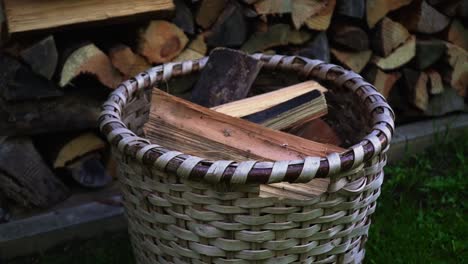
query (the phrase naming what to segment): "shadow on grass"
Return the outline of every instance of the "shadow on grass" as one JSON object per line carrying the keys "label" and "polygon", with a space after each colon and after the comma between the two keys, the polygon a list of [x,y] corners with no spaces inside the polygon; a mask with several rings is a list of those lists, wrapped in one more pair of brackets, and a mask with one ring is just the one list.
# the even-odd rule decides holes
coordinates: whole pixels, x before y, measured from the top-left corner
{"label": "shadow on grass", "polygon": [[[443,137],[437,139],[438,143],[423,154],[418,155],[385,169],[386,179],[383,185],[382,194],[378,201],[378,208],[372,219],[372,224],[367,244],[366,263],[462,263],[468,259],[468,228],[466,218],[467,213],[468,181],[468,132],[464,136],[449,140]],[[103,236],[88,241],[76,242],[58,248],[42,255],[19,259],[11,262],[15,264],[129,264],[134,263],[127,234],[123,233]]]}

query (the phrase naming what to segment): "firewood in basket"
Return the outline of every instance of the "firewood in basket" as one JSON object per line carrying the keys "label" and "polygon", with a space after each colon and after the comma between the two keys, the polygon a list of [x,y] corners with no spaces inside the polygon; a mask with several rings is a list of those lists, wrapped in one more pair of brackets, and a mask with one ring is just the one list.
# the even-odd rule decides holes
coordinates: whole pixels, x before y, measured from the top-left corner
{"label": "firewood in basket", "polygon": [[369,50],[369,39],[367,33],[362,29],[356,26],[349,25],[342,23],[336,23],[330,28],[330,32],[332,37],[331,41],[336,45],[352,51],[362,51]]}
{"label": "firewood in basket", "polygon": [[93,44],[87,44],[72,52],[67,58],[61,70],[59,85],[63,87],[69,84],[78,76],[82,74],[93,74],[99,81],[99,82],[110,88],[115,88],[124,80],[120,74],[113,66],[108,56]]}
{"label": "firewood in basket", "polygon": [[325,121],[320,118],[316,118],[318,119],[311,120],[307,122],[300,126],[294,128],[289,131],[289,133],[296,135],[303,138],[318,142],[339,146],[343,143],[336,133]]}
{"label": "firewood in basket", "polygon": [[376,28],[374,35],[372,39],[372,47],[375,53],[376,53],[380,56],[385,57],[389,56],[394,50],[404,43],[409,39],[411,35],[405,27],[399,23],[394,21],[389,18],[385,17],[379,23]]}
{"label": "firewood in basket", "polygon": [[58,55],[55,43],[54,37],[51,35],[34,44],[20,53],[21,58],[29,65],[34,72],[50,80],[55,72],[58,60]]}
{"label": "firewood in basket", "polygon": [[365,0],[337,0],[335,12],[339,15],[341,15],[353,18],[360,19],[364,17],[365,11]]}
{"label": "firewood in basket", "polygon": [[399,68],[406,64],[413,59],[416,54],[416,37],[412,36],[401,46],[393,51],[391,54],[384,58],[378,57],[374,57],[373,61],[377,66],[383,70],[391,70]]}
{"label": "firewood in basket", "polygon": [[135,76],[140,73],[150,68],[151,66],[143,57],[138,54],[135,54],[129,47],[122,44],[118,44],[113,47],[109,50],[109,57],[111,61],[113,66],[123,75],[125,79],[128,79]]}
{"label": "firewood in basket", "polygon": [[157,20],[155,21],[151,21],[147,27],[141,31],[139,35],[137,52],[146,58],[151,63],[161,63],[168,62],[175,58],[184,48],[188,42],[188,39],[182,30],[172,23],[162,20]]}
{"label": "firewood in basket", "polygon": [[[168,148],[212,159],[246,160],[250,159],[269,160],[278,160],[299,159],[305,156],[319,156],[323,157],[332,152],[340,152],[345,150],[336,146],[318,143],[278,131],[272,130],[250,122],[222,114],[171,96],[155,89],[152,98],[154,107],[151,109],[149,122],[144,126],[148,138]],[[260,196],[265,197],[269,196],[305,199],[319,195],[326,191],[329,181],[328,179],[315,179],[308,183],[300,184],[277,183],[279,184],[260,185]]]}
{"label": "firewood in basket", "polygon": [[297,126],[306,122],[324,115],[327,113],[327,106],[325,96],[322,94],[328,90],[314,81],[307,81],[271,92],[247,98],[211,108],[213,110],[236,117],[241,117],[246,120],[277,130],[286,130],[292,127]]}
{"label": "firewood in basket", "polygon": [[366,8],[367,22],[370,28],[372,28],[383,18],[391,11],[401,8],[401,7],[409,4],[414,0],[366,0]]}
{"label": "firewood in basket", "polygon": [[69,196],[69,190],[52,172],[45,163],[29,138],[23,137],[10,137],[0,144],[0,189],[3,194],[11,200],[21,206],[28,207],[32,207],[47,208],[65,199]]}
{"label": "firewood in basket", "polygon": [[362,71],[369,61],[372,55],[372,51],[370,50],[363,51],[357,52],[352,52],[344,51],[332,48],[331,51],[335,58],[344,65],[348,68],[357,73],[359,73]]}
{"label": "firewood in basket", "polygon": [[396,21],[398,21],[402,24],[411,32],[416,32],[420,33],[431,34],[436,33],[441,31],[447,27],[450,21],[448,17],[438,11],[431,6],[424,0],[413,0],[411,4],[403,8],[397,12],[396,17]]}
{"label": "firewood in basket", "polygon": [[55,84],[41,76],[36,74],[26,65],[20,62],[16,59],[4,53],[0,53],[0,69],[2,73],[2,77],[0,79],[0,99],[2,98],[7,101],[13,101],[34,100],[59,97],[63,95],[63,93]]}
{"label": "firewood in basket", "polygon": [[254,81],[262,66],[262,62],[253,58],[246,54],[239,51],[223,48],[217,48],[210,53],[210,57],[197,82],[192,92],[192,101],[203,106],[211,107],[241,99],[246,97]]}
{"label": "firewood in basket", "polygon": [[[168,148],[191,153],[195,152],[199,155],[217,159],[245,157],[243,159],[269,157],[269,159],[296,159],[308,155],[317,155],[322,156],[331,151],[337,151],[342,150],[336,146],[322,144],[305,140],[283,132],[277,131],[234,117],[228,116],[169,95],[159,90],[153,89],[153,99],[149,122],[145,124],[145,131],[148,138]],[[206,151],[208,153],[200,153]]]}

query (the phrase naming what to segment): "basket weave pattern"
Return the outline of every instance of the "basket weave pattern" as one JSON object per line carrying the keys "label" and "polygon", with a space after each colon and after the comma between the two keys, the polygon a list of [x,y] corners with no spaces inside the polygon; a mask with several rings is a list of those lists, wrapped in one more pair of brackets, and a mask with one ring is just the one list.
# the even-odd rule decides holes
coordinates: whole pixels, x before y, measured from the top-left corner
{"label": "basket weave pattern", "polygon": [[[155,145],[140,137],[143,125],[147,120],[150,101],[150,88],[160,81],[201,70],[208,59],[167,64],[153,68],[124,83],[113,93],[105,104],[100,120],[100,127],[113,147],[113,153],[119,162],[119,174],[134,252],[138,263],[361,263],[365,254],[364,246],[370,223],[369,216],[374,212],[383,179],[383,167],[386,161],[385,153],[388,148],[394,128],[394,114],[382,96],[359,76],[338,66],[300,57],[272,56],[256,54],[255,58],[262,60],[265,68],[292,71],[320,81],[329,81],[340,87],[353,91],[368,112],[362,114],[367,117],[372,130],[363,140],[342,153],[333,153],[324,158],[310,157],[296,161],[259,162],[255,161],[209,161]],[[330,182],[327,192],[319,196],[306,199],[268,197],[260,196],[259,185],[283,181],[294,182],[307,182],[316,177],[329,177]]]}

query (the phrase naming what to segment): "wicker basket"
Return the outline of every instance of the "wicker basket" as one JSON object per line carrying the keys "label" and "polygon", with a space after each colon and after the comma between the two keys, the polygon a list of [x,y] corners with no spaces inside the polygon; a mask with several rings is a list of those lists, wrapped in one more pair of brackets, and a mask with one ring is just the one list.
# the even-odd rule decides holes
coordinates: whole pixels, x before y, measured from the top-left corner
{"label": "wicker basket", "polygon": [[[370,223],[369,216],[374,212],[382,181],[387,149],[394,129],[394,114],[382,96],[358,75],[335,65],[301,57],[257,54],[252,56],[264,62],[264,70],[287,71],[320,81],[330,89],[330,113],[337,116],[337,123],[357,123],[339,128],[343,134],[361,135],[345,152],[331,154],[324,158],[310,157],[297,161],[258,162],[254,161],[212,161],[166,149],[138,136],[142,134],[142,128],[148,117],[151,88],[161,81],[199,71],[206,64],[207,58],[157,66],[120,85],[104,104],[100,120],[100,129],[112,145],[113,153],[119,164],[119,174],[134,252],[138,263],[361,263],[364,257],[364,246]],[[329,178],[330,182],[327,192],[319,196],[300,200],[290,198],[262,197],[259,193],[259,185],[280,182],[309,182],[312,178]],[[349,119],[351,110],[357,119]]]}

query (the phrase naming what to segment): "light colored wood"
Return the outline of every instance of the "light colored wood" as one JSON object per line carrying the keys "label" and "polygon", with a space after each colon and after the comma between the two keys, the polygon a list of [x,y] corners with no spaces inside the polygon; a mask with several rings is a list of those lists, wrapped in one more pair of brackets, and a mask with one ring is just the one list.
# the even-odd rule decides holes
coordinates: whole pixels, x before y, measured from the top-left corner
{"label": "light colored wood", "polygon": [[372,51],[370,50],[363,51],[359,52],[350,52],[339,50],[333,48],[332,47],[331,52],[335,57],[336,59],[342,63],[347,67],[355,72],[360,73],[365,66],[366,66],[370,59],[372,55]]}
{"label": "light colored wood", "polygon": [[205,42],[205,38],[203,34],[199,34],[196,38],[189,43],[185,50],[180,53],[173,61],[177,62],[179,61],[192,60],[199,59],[205,56],[207,52],[207,46]]}
{"label": "light colored wood", "polygon": [[61,148],[57,155],[53,164],[53,168],[61,168],[66,166],[70,162],[75,160],[80,157],[90,153],[102,150],[106,147],[106,143],[100,138],[93,133],[88,132],[81,135],[71,140],[65,145]]}
{"label": "light colored wood", "polygon": [[66,60],[61,71],[59,85],[63,87],[69,84],[75,77],[85,73],[94,75],[101,83],[110,88],[115,88],[123,81],[123,77],[119,73],[113,66],[108,56],[93,44],[88,44],[72,52],[70,56]]}
{"label": "light colored wood", "polygon": [[449,29],[448,34],[448,38],[447,36],[448,41],[466,50],[468,50],[468,31],[463,25],[461,22],[455,19],[452,23]]}
{"label": "light colored wood", "polygon": [[132,16],[140,14],[156,14],[170,11],[174,9],[174,5],[172,0],[136,0],[132,1],[122,0],[81,0],[77,1],[63,0],[49,0],[45,1],[29,0],[4,0],[5,10],[9,32],[12,33],[46,29],[84,23],[107,21],[114,18],[119,18]]}
{"label": "light colored wood", "polygon": [[380,55],[384,57],[389,55],[398,47],[409,39],[411,35],[405,27],[399,23],[386,17],[378,24],[376,35],[374,39],[374,50]]}
{"label": "light colored wood", "polygon": [[212,110],[235,117],[242,117],[265,110],[274,106],[292,99],[307,93],[313,90],[318,90],[323,93],[324,93],[328,90],[318,83],[314,81],[308,81],[297,84],[271,92],[228,103],[211,108]]}
{"label": "light colored wood", "polygon": [[[323,156],[333,151],[340,152],[344,149],[335,146],[309,141],[283,132],[272,130],[250,122],[213,111],[189,102],[169,95],[157,89],[154,89],[149,122],[145,125],[145,129],[147,137],[159,144],[169,144],[169,148],[184,151],[190,150],[191,146],[195,150],[214,151],[227,152],[234,151],[247,158],[258,158],[267,157],[274,160],[300,159],[306,155],[317,156]],[[158,134],[168,133],[173,142],[162,141]],[[179,131],[169,130],[161,131],[161,128],[174,128]],[[232,155],[232,153],[226,153],[222,155]],[[220,154],[213,157],[219,159]],[[219,144],[226,147],[218,148]],[[196,141],[201,140],[201,145]],[[190,137],[196,135],[195,139]]]}
{"label": "light colored wood", "polygon": [[376,69],[376,74],[375,79],[373,84],[377,89],[384,97],[388,99],[389,96],[392,89],[397,81],[401,78],[401,74],[398,72],[391,72],[387,73],[378,69]]}
{"label": "light colored wood", "polygon": [[427,110],[429,100],[428,89],[427,91],[428,81],[428,77],[426,73],[422,72],[421,72],[414,88],[415,89],[414,104],[416,107],[423,111]]}
{"label": "light colored wood", "polygon": [[447,56],[446,58],[452,69],[451,73],[449,78],[451,86],[457,91],[458,95],[465,97],[467,93],[468,85],[468,52],[465,50],[453,44],[447,43]]}
{"label": "light colored wood", "polygon": [[383,70],[392,70],[400,67],[404,65],[410,61],[416,54],[416,38],[412,35],[403,45],[398,48],[388,56],[384,58],[376,58],[375,61],[377,66]]}
{"label": "light colored wood", "polygon": [[113,65],[119,72],[123,74],[125,79],[136,76],[137,74],[142,72],[150,68],[151,66],[143,57],[139,55],[134,53],[129,47],[121,44],[119,44],[110,49],[109,53],[109,57]]}
{"label": "light colored wood", "polygon": [[157,20],[155,21],[151,21],[148,27],[141,32],[139,38],[137,52],[146,58],[151,63],[162,63],[170,61],[180,54],[188,42],[188,39],[184,32],[175,25],[169,22],[162,20]]}
{"label": "light colored wood", "polygon": [[322,31],[327,30],[329,26],[331,21],[336,3],[336,0],[328,0],[325,8],[321,10],[318,14],[310,17],[305,21],[305,23],[309,29]]}
{"label": "light colored wood", "polygon": [[443,93],[444,89],[444,87],[441,76],[440,75],[437,71],[430,69],[431,70],[427,70],[426,73],[428,75],[430,83],[430,90],[429,88],[430,94],[439,94]]}
{"label": "light colored wood", "polygon": [[372,28],[383,18],[391,11],[395,10],[403,6],[410,4],[413,0],[366,0],[366,6],[367,22],[370,28]]}

